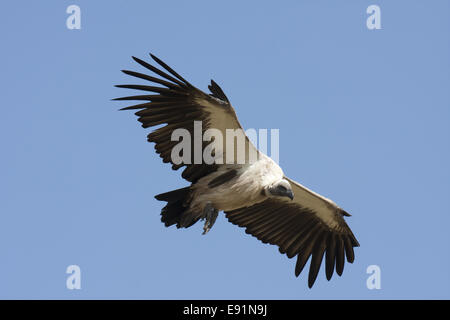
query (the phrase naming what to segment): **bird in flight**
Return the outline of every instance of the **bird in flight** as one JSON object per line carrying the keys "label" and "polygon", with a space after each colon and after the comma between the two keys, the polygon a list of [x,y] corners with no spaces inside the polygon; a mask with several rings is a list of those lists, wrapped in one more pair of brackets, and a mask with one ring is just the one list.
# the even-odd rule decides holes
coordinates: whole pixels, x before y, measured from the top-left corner
{"label": "bird in flight", "polygon": [[[278,246],[280,253],[286,254],[288,258],[297,257],[294,274],[298,277],[307,262],[311,258],[308,277],[308,286],[312,288],[325,255],[325,277],[330,280],[334,271],[340,276],[343,272],[345,259],[351,264],[354,260],[354,248],[360,245],[343,218],[350,215],[330,200],[312,191],[284,175],[283,170],[271,158],[260,152],[244,134],[245,147],[249,152],[238,162],[235,148],[227,148],[226,130],[242,130],[234,109],[221,88],[212,79],[209,87],[210,93],[206,93],[196,88],[156,56],[149,54],[159,67],[150,64],[138,58],[132,57],[136,62],[153,73],[152,75],[122,69],[125,74],[148,81],[153,85],[126,84],[115,87],[146,91],[151,94],[129,96],[113,99],[140,101],[138,104],[126,107],[120,110],[137,110],[136,115],[144,128],[160,126],[148,135],[148,141],[155,143],[155,149],[165,163],[171,163],[174,171],[184,167],[182,177],[190,183],[190,186],[156,195],[156,199],[167,203],[161,212],[161,221],[168,227],[174,225],[178,228],[188,228],[200,220],[204,220],[203,234],[207,233],[214,224],[219,212],[223,211],[230,222],[244,228],[245,232],[266,243]],[[175,130],[180,129],[194,136],[196,122],[201,122],[202,135],[210,129],[215,129],[225,137],[222,143],[217,142],[211,154],[219,158],[227,157],[227,161],[215,161],[211,163],[194,161],[194,151],[191,155],[183,154],[193,161],[174,161],[173,149],[179,142],[171,136]],[[208,141],[201,141],[200,153],[207,147]],[[257,155],[255,160],[248,156],[251,152]],[[192,149],[197,148],[191,140]],[[228,161],[229,154],[233,161]]]}

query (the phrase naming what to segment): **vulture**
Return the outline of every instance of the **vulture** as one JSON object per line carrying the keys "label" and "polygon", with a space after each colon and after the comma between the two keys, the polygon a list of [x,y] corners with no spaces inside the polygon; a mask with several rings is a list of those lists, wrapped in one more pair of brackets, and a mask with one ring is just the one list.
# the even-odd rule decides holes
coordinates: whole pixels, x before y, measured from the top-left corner
{"label": "vulture", "polygon": [[[278,164],[256,148],[244,133],[246,155],[237,160],[236,147],[229,148],[228,141],[217,142],[211,152],[214,162],[194,161],[195,152],[183,154],[189,161],[174,161],[173,148],[180,142],[171,135],[178,129],[195,136],[196,122],[201,124],[201,133],[205,134],[209,129],[214,129],[233,142],[237,137],[228,138],[226,130],[243,130],[229,100],[217,83],[212,80],[209,86],[210,94],[196,88],[156,56],[150,54],[156,66],[138,58],[132,59],[153,74],[122,70],[127,75],[148,81],[150,85],[134,84],[119,85],[115,87],[138,90],[146,94],[121,97],[112,100],[139,101],[134,105],[125,107],[119,110],[138,110],[135,114],[144,128],[157,127],[148,136],[148,141],[155,144],[155,149],[165,163],[171,163],[173,171],[183,168],[182,177],[191,184],[186,187],[159,194],[155,198],[166,203],[161,212],[161,221],[168,227],[174,225],[178,228],[188,228],[200,220],[204,221],[203,234],[207,233],[214,224],[219,212],[223,211],[227,219],[233,224],[245,228],[245,232],[266,243],[278,246],[280,252],[290,258],[297,256],[294,275],[299,276],[309,259],[308,287],[312,287],[317,277],[322,261],[325,255],[325,276],[330,281],[335,269],[338,275],[342,276],[345,260],[352,264],[354,260],[354,247],[360,246],[343,217],[351,216],[335,203],[286,176]],[[215,139],[200,142],[200,152],[204,151]],[[190,141],[192,148],[196,149],[195,142]],[[257,158],[248,156],[253,152]]]}

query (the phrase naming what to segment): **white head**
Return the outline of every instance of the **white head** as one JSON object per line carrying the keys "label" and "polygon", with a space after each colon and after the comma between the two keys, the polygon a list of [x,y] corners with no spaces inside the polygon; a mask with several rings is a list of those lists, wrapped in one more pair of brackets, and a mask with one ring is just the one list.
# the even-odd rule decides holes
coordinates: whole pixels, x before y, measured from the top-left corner
{"label": "white head", "polygon": [[281,179],[281,180],[272,184],[265,188],[265,195],[269,197],[287,197],[293,200],[294,196],[290,183],[285,179]]}

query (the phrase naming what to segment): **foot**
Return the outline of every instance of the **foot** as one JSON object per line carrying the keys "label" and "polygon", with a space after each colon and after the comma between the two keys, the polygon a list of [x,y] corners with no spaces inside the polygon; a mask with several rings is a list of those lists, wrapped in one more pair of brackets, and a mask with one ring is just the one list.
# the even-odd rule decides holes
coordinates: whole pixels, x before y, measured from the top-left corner
{"label": "foot", "polygon": [[212,206],[211,202],[208,202],[205,207],[203,211],[205,219],[206,219],[203,229],[204,230],[202,234],[204,235],[209,232],[210,228],[211,229],[215,222],[218,215],[218,210],[217,210]]}

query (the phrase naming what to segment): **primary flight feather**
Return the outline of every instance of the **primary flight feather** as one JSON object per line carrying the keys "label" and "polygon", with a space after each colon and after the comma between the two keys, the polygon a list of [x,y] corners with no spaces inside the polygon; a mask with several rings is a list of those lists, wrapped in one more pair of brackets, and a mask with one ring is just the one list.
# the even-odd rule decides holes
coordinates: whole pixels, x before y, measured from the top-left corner
{"label": "primary flight feather", "polygon": [[[244,137],[244,148],[248,151],[239,162],[234,148],[232,153],[227,147],[226,129],[242,130],[234,109],[220,87],[212,80],[209,86],[210,94],[197,89],[161,60],[151,54],[152,59],[165,71],[133,56],[135,61],[158,76],[152,76],[134,71],[122,70],[126,74],[149,81],[156,86],[128,84],[117,87],[150,92],[150,94],[123,97],[114,100],[133,100],[145,102],[123,108],[120,110],[140,110],[135,113],[144,128],[165,124],[148,135],[148,141],[155,143],[155,149],[165,163],[171,163],[174,170],[184,167],[182,177],[191,183],[190,186],[157,195],[155,199],[167,202],[161,213],[161,221],[167,226],[190,227],[199,220],[205,220],[204,234],[210,230],[216,219],[219,211],[224,211],[228,220],[232,223],[245,228],[246,233],[251,234],[263,242],[277,245],[280,252],[291,258],[297,256],[295,271],[296,277],[300,274],[309,258],[311,257],[308,279],[308,286],[312,288],[325,255],[325,277],[330,280],[334,271],[339,275],[343,273],[345,259],[351,264],[354,260],[354,248],[360,245],[343,218],[350,215],[332,201],[310,190],[285,176],[281,168],[270,158],[257,150],[248,138]],[[194,137],[195,123],[201,122],[202,135],[210,129],[214,129],[221,133],[225,141],[215,144],[214,155],[218,158],[235,160],[209,163],[195,161],[193,152],[189,160],[181,163],[173,159],[172,150],[180,141],[172,141],[172,133],[177,129],[184,129]],[[203,140],[200,151],[204,150],[209,142]],[[254,160],[249,156],[252,152],[258,156]],[[191,149],[195,149],[194,141]]]}

